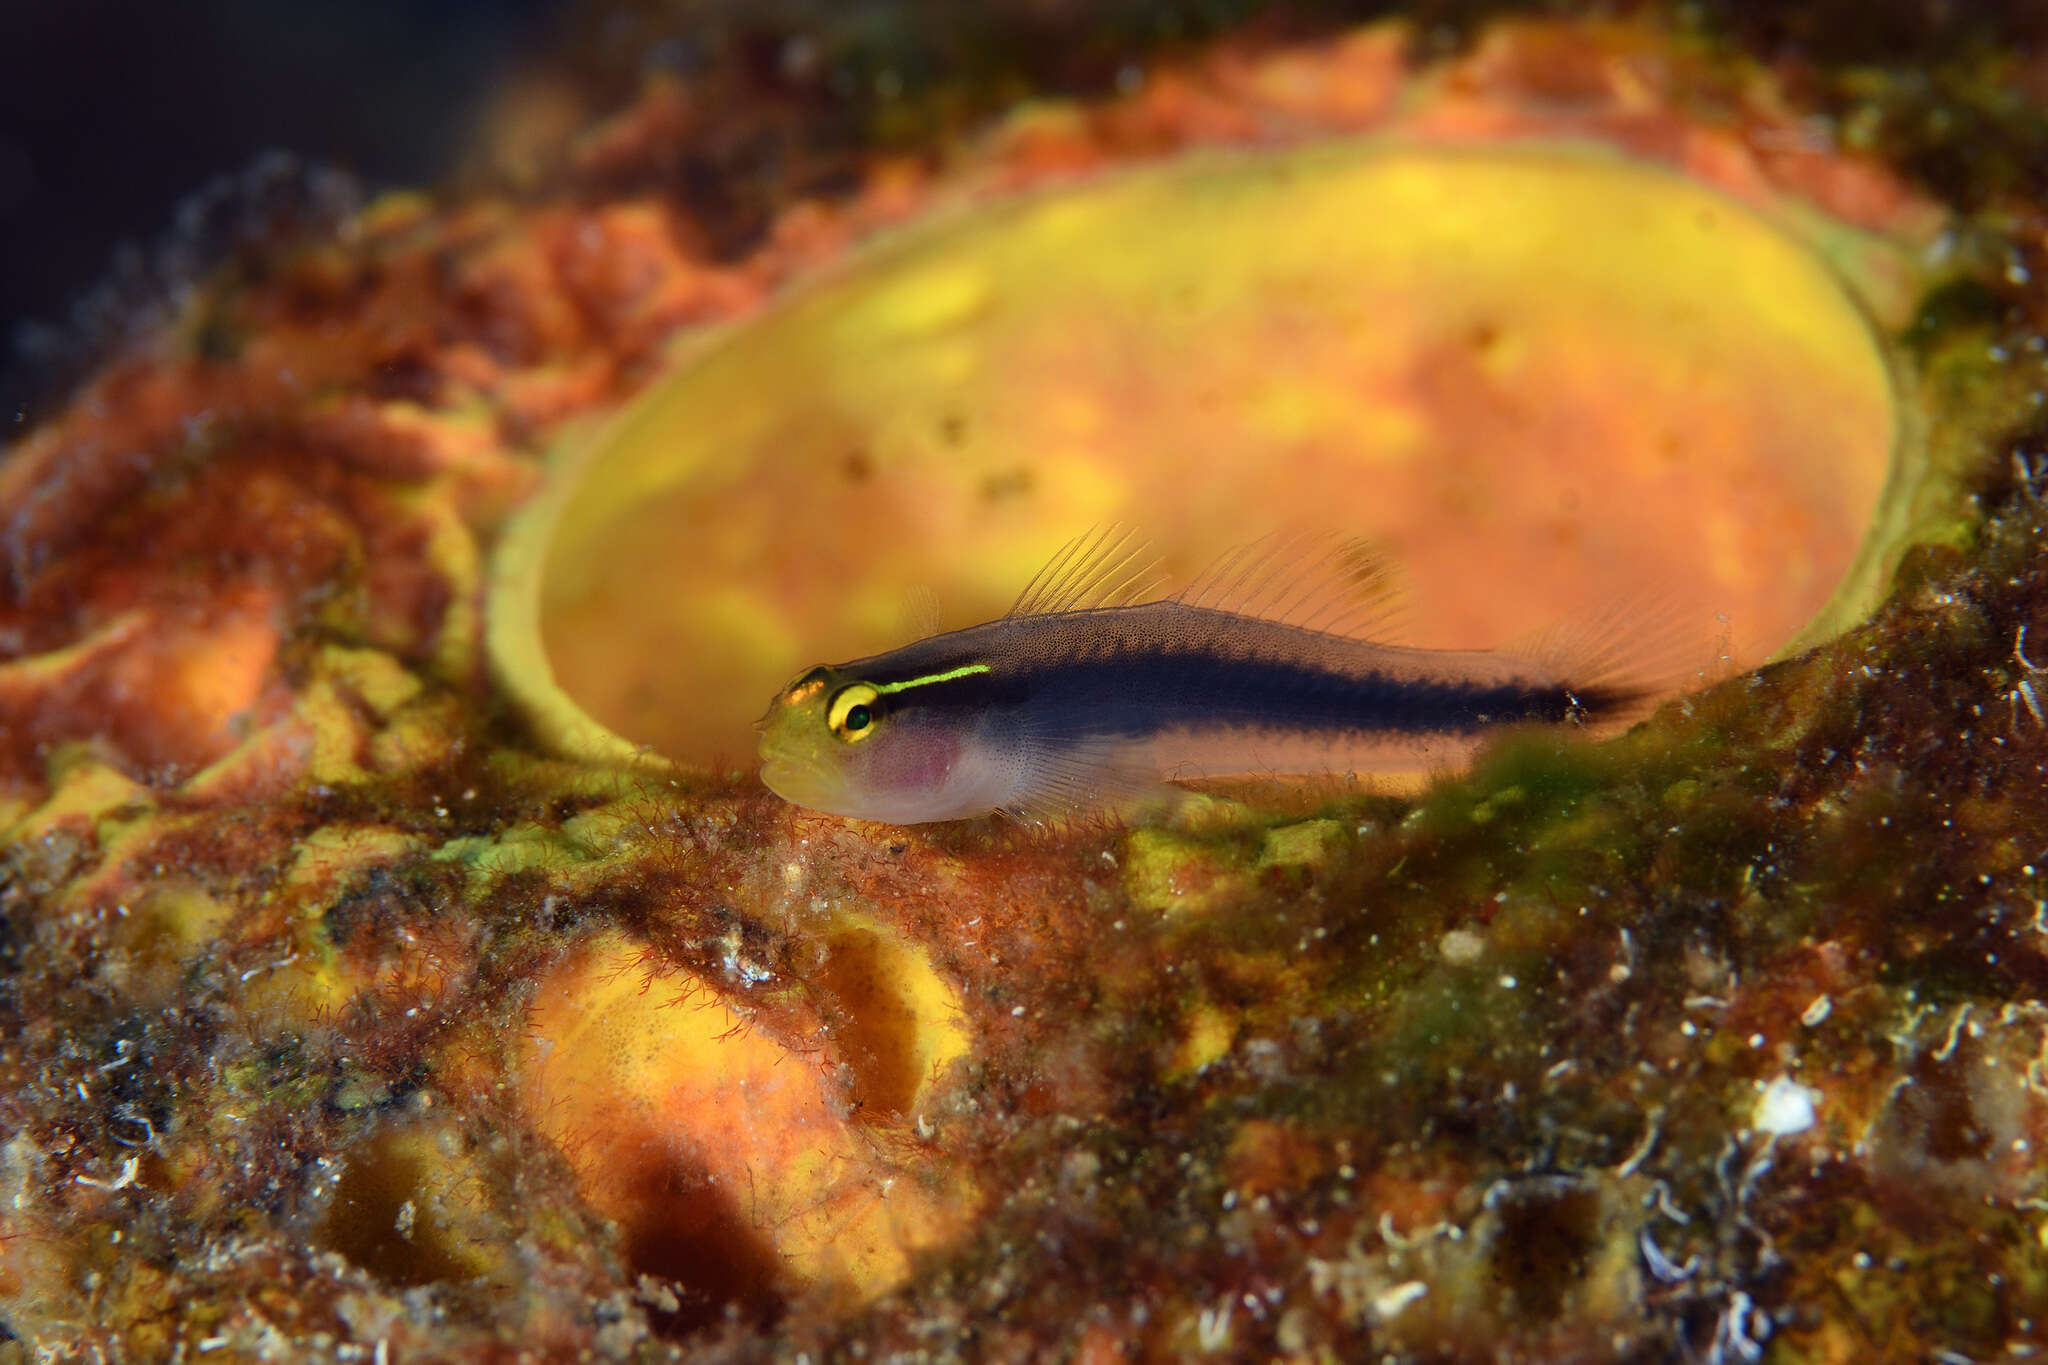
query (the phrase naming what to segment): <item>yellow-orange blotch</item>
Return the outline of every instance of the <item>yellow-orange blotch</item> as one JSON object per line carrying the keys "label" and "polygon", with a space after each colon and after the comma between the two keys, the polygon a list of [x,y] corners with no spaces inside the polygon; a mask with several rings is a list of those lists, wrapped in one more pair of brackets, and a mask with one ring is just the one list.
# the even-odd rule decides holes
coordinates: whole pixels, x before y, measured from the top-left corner
{"label": "yellow-orange blotch", "polygon": [[626,1257],[634,1270],[678,1281],[696,1299],[699,1312],[732,1303],[760,1313],[788,1295],[810,1289],[851,1304],[862,1302],[904,1281],[913,1251],[948,1239],[972,1209],[966,1192],[904,1162],[872,1121],[858,1121],[838,1078],[844,1074],[833,1055],[797,1045],[751,1022],[690,973],[653,964],[646,947],[614,933],[594,940],[543,979],[533,1001],[520,1066],[522,1097],[538,1129],[564,1150],[586,1199],[621,1226]]}

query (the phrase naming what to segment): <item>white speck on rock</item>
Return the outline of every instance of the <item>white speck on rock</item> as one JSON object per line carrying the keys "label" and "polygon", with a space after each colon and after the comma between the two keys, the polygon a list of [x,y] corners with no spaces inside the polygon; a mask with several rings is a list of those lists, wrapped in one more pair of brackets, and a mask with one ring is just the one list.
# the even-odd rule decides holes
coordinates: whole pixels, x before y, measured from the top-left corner
{"label": "white speck on rock", "polygon": [[1454,929],[1444,934],[1438,943],[1439,951],[1444,961],[1453,966],[1468,966],[1478,961],[1485,951],[1486,941],[1477,933],[1464,929]]}
{"label": "white speck on rock", "polygon": [[1755,1131],[1775,1136],[1790,1136],[1807,1130],[1816,1123],[1816,1106],[1821,1093],[1781,1075],[1764,1087],[1752,1116],[1751,1125]]}
{"label": "white speck on rock", "polygon": [[1390,1288],[1374,1297],[1371,1305],[1374,1315],[1382,1321],[1387,1321],[1398,1315],[1411,1304],[1428,1293],[1428,1285],[1420,1280],[1412,1280]]}

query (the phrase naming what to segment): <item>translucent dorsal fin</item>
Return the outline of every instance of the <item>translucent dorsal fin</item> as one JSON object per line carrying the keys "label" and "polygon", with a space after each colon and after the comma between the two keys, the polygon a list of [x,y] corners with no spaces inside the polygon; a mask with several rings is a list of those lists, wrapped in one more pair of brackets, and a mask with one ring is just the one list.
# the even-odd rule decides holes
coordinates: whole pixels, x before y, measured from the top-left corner
{"label": "translucent dorsal fin", "polygon": [[909,641],[919,641],[940,633],[941,618],[938,598],[929,586],[919,585],[909,589],[899,607],[899,623],[904,638]]}
{"label": "translucent dorsal fin", "polygon": [[1157,559],[1145,541],[1131,528],[1108,522],[1069,541],[1028,583],[1007,614],[1011,618],[1127,605],[1160,584]]}
{"label": "translucent dorsal fin", "polygon": [[1314,631],[1361,638],[1383,635],[1396,625],[1405,610],[1396,570],[1383,553],[1366,539],[1328,534],[1277,533],[1243,545],[1218,558],[1174,597],[1181,604],[1270,619]]}

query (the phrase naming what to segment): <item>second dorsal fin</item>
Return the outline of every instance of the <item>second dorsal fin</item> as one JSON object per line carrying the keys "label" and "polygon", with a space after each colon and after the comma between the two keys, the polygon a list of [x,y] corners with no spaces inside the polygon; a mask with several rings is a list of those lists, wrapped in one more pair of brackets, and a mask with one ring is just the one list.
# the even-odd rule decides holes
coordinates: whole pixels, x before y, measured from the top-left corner
{"label": "second dorsal fin", "polygon": [[1225,553],[1174,596],[1182,604],[1273,620],[1315,631],[1361,638],[1382,636],[1397,624],[1405,609],[1396,569],[1380,550],[1366,539],[1332,534],[1275,533]]}
{"label": "second dorsal fin", "polygon": [[899,607],[899,619],[903,638],[907,641],[921,640],[941,632],[941,614],[937,596],[928,585],[917,585],[908,590]]}
{"label": "second dorsal fin", "polygon": [[[1356,637],[1381,636],[1397,623],[1405,607],[1392,563],[1366,539],[1330,534],[1275,533],[1226,552],[1170,599],[1183,604],[1263,618],[1322,632]],[[1142,537],[1129,527],[1109,522],[1068,541],[1025,587],[1007,614],[1011,618],[1121,606],[1144,600],[1163,583],[1156,557]]]}
{"label": "second dorsal fin", "polygon": [[1127,605],[1160,584],[1157,559],[1145,541],[1132,528],[1108,522],[1078,536],[1065,544],[1025,587],[1007,614],[1011,618]]}

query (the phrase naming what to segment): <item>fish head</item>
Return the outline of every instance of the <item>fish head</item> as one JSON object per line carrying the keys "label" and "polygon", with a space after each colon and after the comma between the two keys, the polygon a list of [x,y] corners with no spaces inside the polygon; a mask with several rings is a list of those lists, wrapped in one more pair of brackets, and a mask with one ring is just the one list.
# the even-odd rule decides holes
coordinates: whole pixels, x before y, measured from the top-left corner
{"label": "fish head", "polygon": [[805,672],[780,691],[758,724],[762,780],[772,791],[791,803],[827,813],[892,823],[917,823],[982,814],[993,804],[979,801],[961,761],[969,737],[915,709],[901,706],[887,690],[844,670],[821,666]]}

